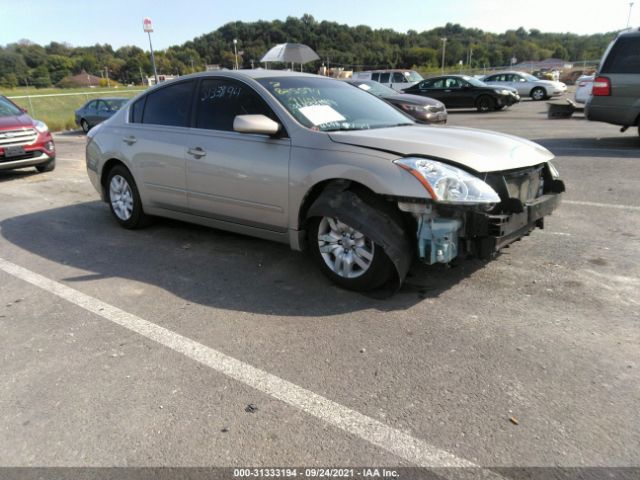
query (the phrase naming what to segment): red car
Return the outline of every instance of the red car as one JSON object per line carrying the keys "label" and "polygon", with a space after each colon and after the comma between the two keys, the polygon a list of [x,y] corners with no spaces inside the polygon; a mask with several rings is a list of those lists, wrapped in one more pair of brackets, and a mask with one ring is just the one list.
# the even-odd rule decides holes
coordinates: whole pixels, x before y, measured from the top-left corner
{"label": "red car", "polygon": [[19,107],[4,96],[0,96],[0,170],[5,170],[28,167],[34,167],[40,172],[49,172],[55,168],[55,147],[53,139],[46,124],[27,115],[25,110]]}

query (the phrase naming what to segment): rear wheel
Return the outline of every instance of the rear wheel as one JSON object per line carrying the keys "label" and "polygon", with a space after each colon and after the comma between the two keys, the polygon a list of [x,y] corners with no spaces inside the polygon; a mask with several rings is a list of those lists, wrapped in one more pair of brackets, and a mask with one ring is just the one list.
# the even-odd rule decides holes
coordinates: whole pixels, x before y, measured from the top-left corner
{"label": "rear wheel", "polygon": [[51,159],[45,163],[40,165],[38,165],[35,167],[38,172],[41,173],[53,171],[55,168],[56,162],[54,157],[53,159]]}
{"label": "rear wheel", "polygon": [[541,87],[535,87],[531,92],[531,98],[536,101],[540,101],[545,99],[547,97],[545,89]]}
{"label": "rear wheel", "polygon": [[368,291],[373,290],[387,282],[393,274],[393,265],[381,247],[365,235],[338,218],[325,216],[312,218],[309,228],[309,246],[323,273],[333,282],[346,289],[357,291]]}
{"label": "rear wheel", "polygon": [[141,200],[134,180],[128,169],[122,165],[117,165],[109,171],[106,184],[107,200],[113,215],[121,226],[130,229],[140,228],[148,223],[148,218],[143,209]]}
{"label": "rear wheel", "polygon": [[82,119],[80,123],[80,125],[84,133],[88,133],[88,132],[90,129],[90,127],[86,119]]}
{"label": "rear wheel", "polygon": [[478,111],[484,113],[489,112],[495,110],[496,106],[495,100],[491,97],[486,95],[482,95],[484,96],[480,96],[476,102],[476,107]]}

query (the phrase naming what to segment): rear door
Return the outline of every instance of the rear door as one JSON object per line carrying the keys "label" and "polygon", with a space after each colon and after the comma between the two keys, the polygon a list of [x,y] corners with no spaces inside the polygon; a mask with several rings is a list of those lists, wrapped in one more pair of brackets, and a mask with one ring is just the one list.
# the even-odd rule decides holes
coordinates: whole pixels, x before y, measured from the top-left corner
{"label": "rear door", "polygon": [[240,133],[233,131],[233,123],[236,116],[246,114],[263,114],[281,123],[266,101],[249,85],[234,79],[221,77],[202,79],[197,93],[194,129],[189,136],[187,167],[188,202],[190,210],[194,214],[275,231],[283,231],[287,229],[288,189],[289,163],[291,143],[285,132],[277,138],[266,135]]}
{"label": "rear door", "polygon": [[186,193],[186,157],[192,99],[195,88],[196,80],[190,80],[166,85],[141,98],[131,106],[129,124],[122,137],[122,150],[130,160],[134,168],[134,175],[145,204],[155,207],[179,211],[188,211]]}
{"label": "rear door", "polygon": [[599,97],[599,105],[605,107],[617,117],[621,117],[621,125],[634,125],[640,114],[640,34],[635,35],[623,35],[618,38],[607,55],[598,74],[609,79],[611,93],[609,97]]}

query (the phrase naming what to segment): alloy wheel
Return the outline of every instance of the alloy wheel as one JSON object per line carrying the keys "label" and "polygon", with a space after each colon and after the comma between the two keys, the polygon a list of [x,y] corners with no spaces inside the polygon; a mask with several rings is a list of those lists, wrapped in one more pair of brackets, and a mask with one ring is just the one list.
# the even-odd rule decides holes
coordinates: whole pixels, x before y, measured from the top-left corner
{"label": "alloy wheel", "polygon": [[114,212],[119,219],[123,221],[127,221],[131,218],[133,211],[133,195],[130,185],[124,177],[120,175],[114,175],[111,180],[110,185],[110,202]]}
{"label": "alloy wheel", "polygon": [[375,246],[373,242],[362,233],[335,218],[329,217],[323,217],[318,228],[318,245],[320,253],[327,267],[340,277],[352,279],[357,278],[367,272],[373,262]]}

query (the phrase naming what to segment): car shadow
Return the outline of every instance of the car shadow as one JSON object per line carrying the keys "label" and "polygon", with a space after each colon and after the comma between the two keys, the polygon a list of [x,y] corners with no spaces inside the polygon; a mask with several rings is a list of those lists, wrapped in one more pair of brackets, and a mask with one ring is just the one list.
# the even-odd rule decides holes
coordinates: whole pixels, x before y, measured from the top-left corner
{"label": "car shadow", "polygon": [[293,252],[285,245],[176,221],[159,219],[149,228],[134,231],[122,229],[114,220],[105,204],[96,200],[10,218],[0,222],[0,232],[5,239],[22,249],[54,262],[83,270],[88,274],[61,279],[68,283],[111,278],[122,278],[157,286],[191,303],[238,311],[275,315],[288,315],[318,317],[370,309],[385,311],[405,310],[425,299],[437,297],[484,265],[478,261],[467,261],[456,267],[415,265],[401,290],[391,297],[379,299],[343,290],[333,285],[322,275],[308,254]]}
{"label": "car shadow", "polygon": [[557,156],[598,157],[607,157],[640,158],[640,138],[636,135],[622,134],[621,132],[620,136],[595,138],[594,137],[584,138],[568,137],[570,138],[547,138],[533,139],[532,141],[541,145],[548,149]]}
{"label": "car shadow", "polygon": [[0,183],[15,180],[22,179],[39,174],[35,168],[36,167],[28,167],[28,169],[12,170],[0,170]]}

